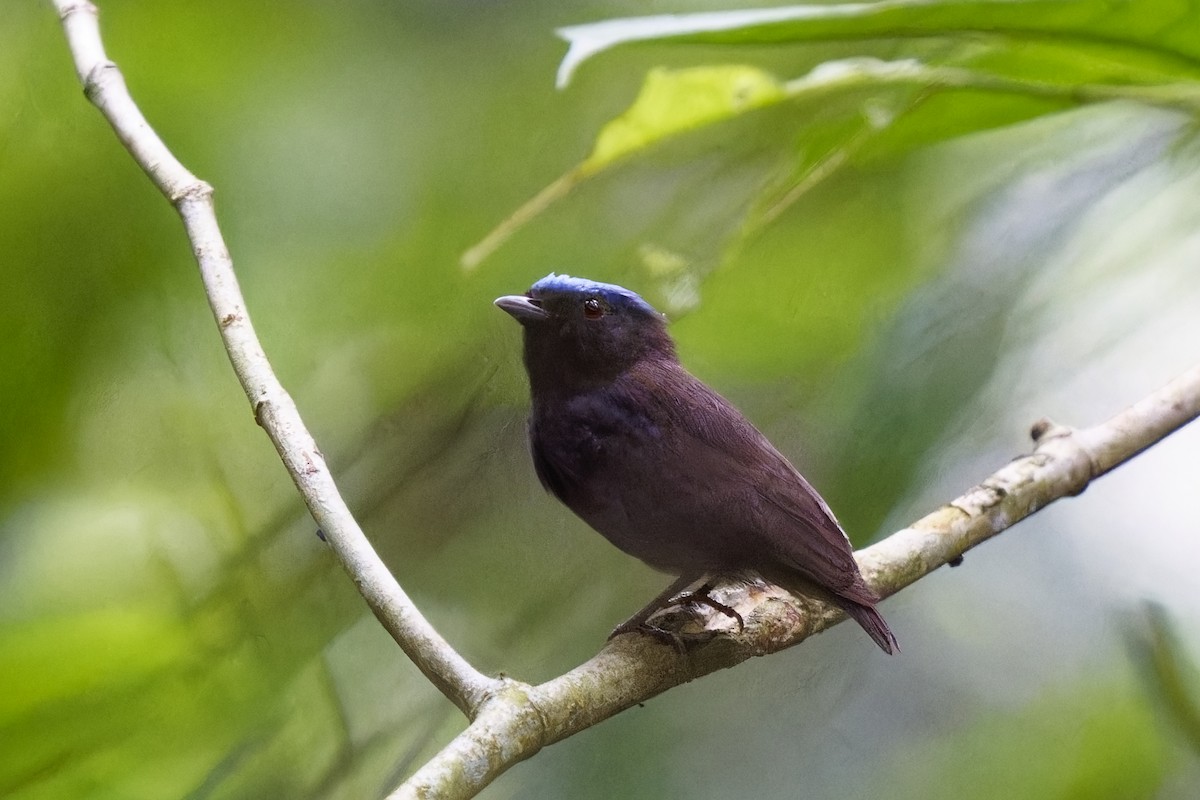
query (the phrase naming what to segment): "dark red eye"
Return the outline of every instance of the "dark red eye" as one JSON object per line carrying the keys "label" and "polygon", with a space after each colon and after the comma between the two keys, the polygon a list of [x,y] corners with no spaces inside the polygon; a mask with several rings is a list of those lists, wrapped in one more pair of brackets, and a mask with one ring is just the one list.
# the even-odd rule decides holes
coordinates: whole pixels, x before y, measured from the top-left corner
{"label": "dark red eye", "polygon": [[595,320],[604,316],[605,310],[601,301],[595,298],[588,298],[583,302],[584,316],[588,319]]}

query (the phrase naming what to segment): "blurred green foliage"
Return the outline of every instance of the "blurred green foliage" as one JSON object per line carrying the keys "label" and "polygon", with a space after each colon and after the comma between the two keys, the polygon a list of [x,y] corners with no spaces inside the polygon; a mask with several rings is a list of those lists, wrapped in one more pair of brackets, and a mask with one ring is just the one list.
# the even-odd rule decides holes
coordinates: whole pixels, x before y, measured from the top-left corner
{"label": "blurred green foliage", "polygon": [[[704,3],[472,4],[152,4],[101,2],[104,39],[147,117],[186,165],[217,188],[218,211],[257,329],[361,520],[399,578],[438,627],[479,667],[540,681],[579,663],[665,580],[619,554],[544,496],[526,461],[518,330],[489,304],[554,269],[627,284],[672,314],[685,363],[743,407],[822,489],[860,544],[942,502],[1018,450],[1034,410],[1083,424],[1116,410],[1194,359],[1198,330],[1178,328],[1193,300],[1199,161],[1188,115],[1139,103],[1110,103],[1012,126],[1073,104],[1047,97],[872,85],[715,114],[624,156],[579,182],[469,274],[458,259],[494,225],[593,151],[600,131],[634,104],[644,77],[701,69],[791,80],[830,60],[911,58],[1034,82],[1174,85],[1195,80],[1200,32],[1190,5],[1015,2],[885,4],[931,27],[848,16],[835,25],[646,42],[587,64],[567,92],[554,91],[558,26],[631,14],[703,10]],[[179,224],[81,94],[50,6],[16,5],[0,30],[0,233],[7,284],[0,303],[0,592],[0,796],[19,798],[379,797],[463,724],[382,633],[323,548],[226,364]],[[548,751],[502,778],[488,796],[858,796],[1185,797],[1198,771],[1177,731],[1137,689],[1113,618],[1130,593],[1110,580],[1089,539],[1013,534],[886,605],[906,655],[883,663],[845,626],[798,649],[682,688]],[[1187,516],[1173,496],[1140,501],[1163,514],[1128,564],[1183,546]],[[1158,571],[1154,585],[1190,640],[1198,629],[1195,584]],[[1129,468],[1144,493],[1179,472],[1152,452]],[[1032,521],[1026,530],[1083,530],[1070,511]],[[1068,507],[1085,509],[1121,493],[1110,481]]]}

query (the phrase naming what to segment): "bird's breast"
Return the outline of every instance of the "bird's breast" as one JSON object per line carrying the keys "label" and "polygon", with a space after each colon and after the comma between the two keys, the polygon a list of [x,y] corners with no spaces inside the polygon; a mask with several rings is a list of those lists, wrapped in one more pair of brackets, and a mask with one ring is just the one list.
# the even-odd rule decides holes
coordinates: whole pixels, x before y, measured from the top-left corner
{"label": "bird's breast", "polygon": [[643,445],[661,438],[662,431],[659,423],[645,410],[629,399],[613,393],[597,392],[578,395],[556,403],[534,408],[533,426],[543,437],[555,439],[567,449],[577,451],[581,456],[596,457],[612,452],[614,448]]}

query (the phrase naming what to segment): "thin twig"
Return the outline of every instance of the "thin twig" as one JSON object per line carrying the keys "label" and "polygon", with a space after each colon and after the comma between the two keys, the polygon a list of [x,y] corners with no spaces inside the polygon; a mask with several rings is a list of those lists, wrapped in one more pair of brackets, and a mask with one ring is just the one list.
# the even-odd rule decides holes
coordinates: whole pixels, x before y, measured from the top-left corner
{"label": "thin twig", "polygon": [[134,102],[116,65],[106,56],[100,36],[96,6],[76,0],[52,0],[61,19],[77,72],[89,100],[99,108],[131,155],[180,214],[198,264],[208,299],[230,360],[253,409],[254,417],[270,438],[324,536],[380,622],[425,675],[468,716],[472,716],[483,701],[502,684],[496,679],[483,675],[462,658],[424,618],[381,561],[343,501],[323,457],[291,399],[274,374],[252,326],[215,213],[212,187],[189,172],[173,155],[151,127]]}

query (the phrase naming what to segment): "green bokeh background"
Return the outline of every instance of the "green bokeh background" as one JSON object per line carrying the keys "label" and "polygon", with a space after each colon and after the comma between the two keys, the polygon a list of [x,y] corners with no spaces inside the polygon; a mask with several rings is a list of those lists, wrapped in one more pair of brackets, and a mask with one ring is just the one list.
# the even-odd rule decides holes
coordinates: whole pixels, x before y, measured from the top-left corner
{"label": "green bokeh background", "polygon": [[[659,147],[581,186],[469,274],[458,257],[529,196],[586,156],[600,127],[630,104],[647,69],[727,61],[719,46],[637,47],[587,63],[567,91],[554,91],[558,26],[620,15],[703,9],[704,3],[148,3],[102,2],[104,40],[145,114],[184,164],[216,187],[219,214],[258,332],[371,539],[431,621],[479,668],[538,682],[576,665],[667,580],[615,551],[541,492],[523,447],[526,394],[516,326],[489,303],[554,270],[630,285],[672,315],[684,362],[742,407],[823,491],[860,545],[935,508],[1028,447],[1027,426],[1043,414],[1078,426],[1097,423],[1192,364],[1200,350],[1200,157],[1185,116],[1123,103],[1073,111],[915,150],[866,157],[816,188],[759,235],[731,247],[742,213],[801,137],[802,109],[772,108]],[[322,545],[226,363],[178,220],[82,96],[50,5],[13,3],[0,30],[0,376],[0,795],[13,798],[379,797],[460,730],[463,722],[378,627]],[[1190,798],[1200,778],[1196,748],[1182,732],[1200,629],[1195,491],[1200,479],[1200,434],[1187,429],[1073,500],[1054,507],[883,605],[905,652],[889,660],[847,625],[784,653],[684,686],[544,752],[502,777],[484,797],[857,797]],[[750,48],[736,57],[790,78],[831,57],[896,54],[895,42]],[[1182,664],[1183,700],[1164,701],[1145,601],[1165,611]],[[963,99],[925,117],[947,127],[982,113],[1004,121],[1036,113],[1005,99]]]}

